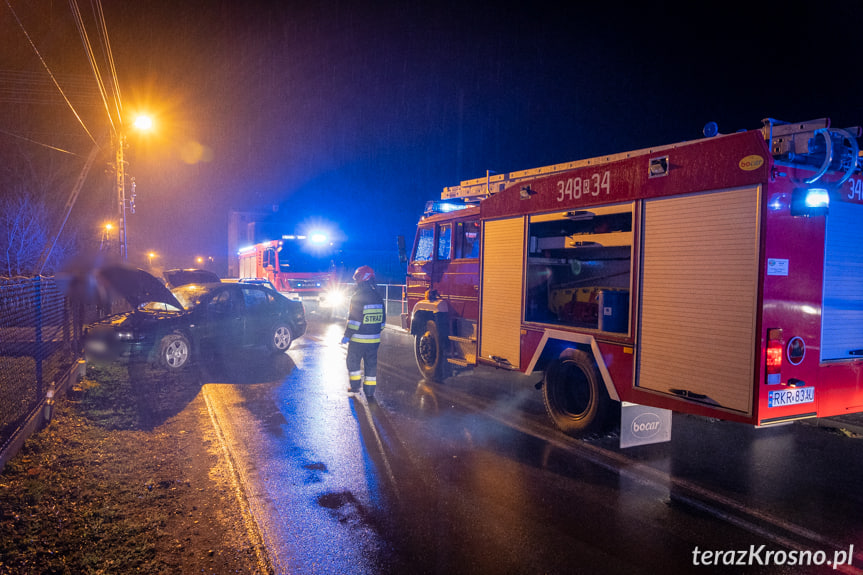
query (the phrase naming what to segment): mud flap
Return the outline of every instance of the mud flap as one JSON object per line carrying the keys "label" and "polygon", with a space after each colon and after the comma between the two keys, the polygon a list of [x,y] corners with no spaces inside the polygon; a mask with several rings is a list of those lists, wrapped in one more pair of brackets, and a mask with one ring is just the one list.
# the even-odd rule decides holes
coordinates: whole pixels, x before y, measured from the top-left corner
{"label": "mud flap", "polygon": [[622,401],[621,406],[620,435],[620,449],[640,445],[645,445],[670,441],[671,437],[672,414],[671,410],[652,407]]}

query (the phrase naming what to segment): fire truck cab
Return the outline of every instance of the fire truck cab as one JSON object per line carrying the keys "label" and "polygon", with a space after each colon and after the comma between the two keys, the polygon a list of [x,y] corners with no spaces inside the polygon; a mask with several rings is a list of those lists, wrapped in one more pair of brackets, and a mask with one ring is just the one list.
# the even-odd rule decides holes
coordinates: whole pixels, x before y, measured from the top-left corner
{"label": "fire truck cab", "polygon": [[308,311],[330,315],[334,307],[341,305],[344,298],[339,284],[335,265],[328,254],[304,253],[297,247],[297,243],[306,240],[305,236],[287,236],[283,239],[263,242],[241,249],[238,254],[241,279],[257,279],[270,281],[279,292],[291,299],[302,301]]}
{"label": "fire truck cab", "polygon": [[526,373],[543,372],[542,392],[549,417],[562,431],[576,435],[602,430],[618,419],[620,401],[763,426],[799,419],[863,411],[863,254],[859,224],[863,219],[863,179],[859,174],[858,128],[833,129],[828,119],[792,124],[767,119],[759,129],[482,178],[444,189],[441,202],[431,202],[419,223],[405,279],[408,310],[401,323],[414,336],[416,361],[425,379],[442,380],[455,370],[484,365]]}

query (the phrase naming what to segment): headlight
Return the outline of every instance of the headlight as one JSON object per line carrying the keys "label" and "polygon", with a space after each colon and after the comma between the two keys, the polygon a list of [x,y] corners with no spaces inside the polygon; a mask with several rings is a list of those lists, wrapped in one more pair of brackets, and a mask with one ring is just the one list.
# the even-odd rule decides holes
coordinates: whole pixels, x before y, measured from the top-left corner
{"label": "headlight", "polygon": [[133,339],[133,333],[129,331],[121,331],[117,332],[117,338],[120,340],[129,340]]}
{"label": "headlight", "polygon": [[332,291],[326,292],[321,296],[321,304],[325,306],[334,307],[338,306],[344,303],[345,299],[345,296],[343,292],[336,290]]}

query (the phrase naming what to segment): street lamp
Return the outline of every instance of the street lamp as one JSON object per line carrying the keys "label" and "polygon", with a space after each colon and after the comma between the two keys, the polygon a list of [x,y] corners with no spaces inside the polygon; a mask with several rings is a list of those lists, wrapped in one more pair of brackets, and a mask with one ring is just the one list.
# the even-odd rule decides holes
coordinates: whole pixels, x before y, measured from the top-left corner
{"label": "street lamp", "polygon": [[106,223],[103,230],[100,242],[100,246],[99,250],[102,251],[104,245],[107,240],[108,246],[106,249],[110,249],[110,237],[113,226],[111,223]]}
{"label": "street lamp", "polygon": [[[120,256],[123,261],[127,260],[128,252],[126,230],[126,204],[125,167],[124,152],[126,145],[126,132],[121,123],[117,133],[115,169],[119,221],[118,233]],[[138,116],[132,124],[136,129],[144,131],[152,129],[153,123],[148,116]],[[132,183],[132,202],[134,202],[135,190],[135,183],[133,178]],[[132,213],[134,213],[134,207],[132,203]]]}
{"label": "street lamp", "polygon": [[151,117],[144,115],[137,116],[133,125],[137,130],[142,131],[147,131],[151,130],[153,126],[153,122]]}
{"label": "street lamp", "polygon": [[146,255],[148,255],[148,261],[149,269],[152,269],[153,265],[152,264],[153,259],[158,255],[154,252],[150,252]]}

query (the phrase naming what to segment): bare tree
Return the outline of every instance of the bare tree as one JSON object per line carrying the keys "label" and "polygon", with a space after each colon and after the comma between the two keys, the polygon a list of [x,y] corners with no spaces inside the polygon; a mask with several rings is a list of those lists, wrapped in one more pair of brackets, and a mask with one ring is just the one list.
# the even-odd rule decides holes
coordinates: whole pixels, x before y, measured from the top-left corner
{"label": "bare tree", "polygon": [[44,273],[53,273],[74,250],[76,242],[74,230],[70,229],[58,238],[50,257],[44,267],[40,265],[42,256],[53,241],[58,229],[59,214],[63,189],[68,189],[71,174],[69,162],[59,162],[51,155],[23,149],[16,143],[3,142],[3,156],[8,159],[0,171],[0,274],[8,276],[39,274],[41,268]]}
{"label": "bare tree", "polygon": [[[97,202],[110,208],[110,199],[97,198],[99,171],[95,169],[89,186],[77,185],[88,159],[87,153],[95,143],[93,134],[107,134],[102,101],[86,60],[80,52],[68,48],[77,35],[72,18],[45,18],[45,10],[49,8],[43,1],[17,7],[23,26],[13,19],[0,18],[0,35],[6,42],[0,56],[0,176],[0,274],[15,275],[51,274],[63,266],[78,242],[76,236],[85,237],[87,230],[95,229],[93,222],[104,217],[106,211]],[[69,200],[83,187],[83,205]],[[39,259],[50,253],[49,260],[40,265]]]}
{"label": "bare tree", "polygon": [[[18,189],[17,193],[5,194],[0,199],[0,264],[4,276],[28,276],[37,274],[45,247],[51,239],[49,230],[50,222],[49,211],[43,203]],[[52,269],[67,256],[73,242],[66,240],[58,242],[48,267]]]}

